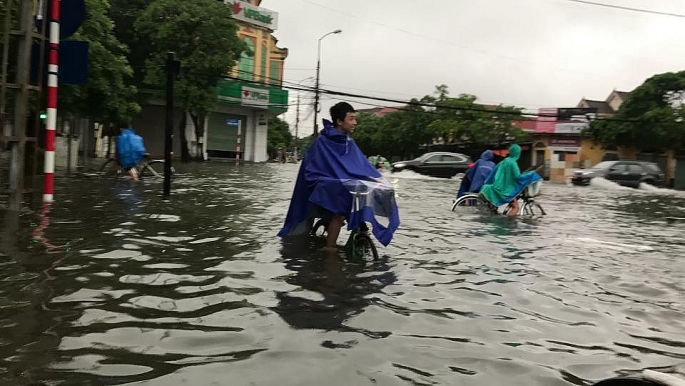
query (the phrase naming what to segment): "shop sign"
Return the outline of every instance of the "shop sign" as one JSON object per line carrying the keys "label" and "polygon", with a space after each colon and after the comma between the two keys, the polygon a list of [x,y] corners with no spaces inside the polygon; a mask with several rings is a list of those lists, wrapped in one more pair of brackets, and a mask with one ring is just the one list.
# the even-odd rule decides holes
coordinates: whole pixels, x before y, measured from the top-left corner
{"label": "shop sign", "polygon": [[232,1],[224,0],[224,3],[231,7],[234,19],[267,28],[271,30],[276,30],[278,22],[278,13],[261,7],[255,6],[245,1],[233,0]]}
{"label": "shop sign", "polygon": [[269,105],[269,90],[262,89],[243,86],[241,90],[241,104],[242,106],[262,108],[266,109]]}

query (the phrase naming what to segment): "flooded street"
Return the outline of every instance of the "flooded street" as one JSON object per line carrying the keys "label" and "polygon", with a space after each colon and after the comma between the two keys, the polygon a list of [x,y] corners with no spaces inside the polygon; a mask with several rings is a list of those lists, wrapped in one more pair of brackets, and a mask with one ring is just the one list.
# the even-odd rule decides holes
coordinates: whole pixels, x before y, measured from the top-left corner
{"label": "flooded street", "polygon": [[[685,193],[657,189],[635,190],[600,181],[589,188],[546,184],[538,200],[549,214],[537,220],[517,221],[449,210],[459,182],[420,176],[409,172],[386,176],[396,189],[402,223],[391,246],[378,249],[383,256],[378,263],[354,264],[325,256],[317,241],[283,243],[276,235],[285,217],[298,165],[181,164],[169,202],[160,199],[161,181],[136,184],[126,180],[105,180],[92,175],[58,177],[54,208],[42,219],[39,208],[18,218],[3,213],[0,249],[0,385],[19,385],[40,381],[48,385],[346,385],[586,385],[597,380],[648,368],[670,373],[685,373],[685,224],[666,224],[665,216],[685,217]],[[338,244],[344,244],[348,233],[343,231]]]}

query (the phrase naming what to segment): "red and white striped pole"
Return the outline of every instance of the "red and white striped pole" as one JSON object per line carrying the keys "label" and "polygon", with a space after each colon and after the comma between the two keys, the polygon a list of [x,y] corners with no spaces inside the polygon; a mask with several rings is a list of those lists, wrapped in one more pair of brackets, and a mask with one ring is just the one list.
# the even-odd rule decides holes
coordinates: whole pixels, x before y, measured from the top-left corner
{"label": "red and white striped pole", "polygon": [[236,147],[236,155],[235,164],[238,165],[239,165],[240,160],[241,146],[241,135],[240,130],[242,125],[241,123],[238,127],[238,130],[236,138],[237,142]]}
{"label": "red and white striped pole", "polygon": [[48,79],[47,108],[46,142],[44,169],[44,187],[43,202],[49,203],[53,201],[54,181],[55,151],[55,141],[57,114],[58,90],[58,68],[60,29],[60,14],[61,0],[50,0],[49,31]]}

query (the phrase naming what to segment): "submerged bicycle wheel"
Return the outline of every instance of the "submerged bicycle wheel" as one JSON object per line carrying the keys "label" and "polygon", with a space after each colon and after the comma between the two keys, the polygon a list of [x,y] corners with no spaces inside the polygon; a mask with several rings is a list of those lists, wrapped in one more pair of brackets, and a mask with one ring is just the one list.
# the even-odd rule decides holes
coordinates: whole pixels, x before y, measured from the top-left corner
{"label": "submerged bicycle wheel", "polygon": [[528,201],[530,202],[526,202],[522,205],[520,215],[531,216],[542,215],[546,215],[546,213],[540,204],[539,204],[534,201]]}
{"label": "submerged bicycle wheel", "polygon": [[102,166],[100,170],[101,175],[104,177],[115,177],[121,174],[121,169],[115,159],[108,159]]}
{"label": "submerged bicycle wheel", "polygon": [[354,252],[355,258],[363,258],[366,256],[372,256],[374,260],[378,260],[379,256],[376,248],[374,244],[369,235],[365,234],[358,234],[355,238],[355,248]]}
{"label": "submerged bicycle wheel", "polygon": [[479,199],[479,196],[474,194],[467,194],[455,200],[452,206],[452,212],[458,207],[476,207],[482,205]]}
{"label": "submerged bicycle wheel", "polygon": [[310,233],[312,236],[316,236],[321,237],[326,236],[327,232],[327,228],[328,224],[322,219],[319,219],[314,225]]}
{"label": "submerged bicycle wheel", "polygon": [[165,162],[162,160],[155,160],[143,163],[140,173],[141,178],[148,177],[163,178],[164,176],[164,172]]}

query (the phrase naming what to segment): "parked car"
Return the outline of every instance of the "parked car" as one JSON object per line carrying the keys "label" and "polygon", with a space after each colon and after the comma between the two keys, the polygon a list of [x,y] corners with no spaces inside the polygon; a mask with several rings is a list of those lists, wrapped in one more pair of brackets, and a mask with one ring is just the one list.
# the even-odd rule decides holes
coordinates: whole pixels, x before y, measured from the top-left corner
{"label": "parked car", "polygon": [[458,153],[442,152],[431,152],[423,155],[413,160],[394,162],[391,167],[391,172],[397,172],[405,170],[410,170],[422,174],[437,177],[450,178],[460,173],[464,173],[473,164],[470,158],[466,155]]}
{"label": "parked car", "polygon": [[657,164],[651,162],[631,160],[623,161],[605,161],[600,163],[589,169],[583,169],[574,171],[571,181],[576,185],[589,185],[592,178],[601,177],[620,185],[638,188],[641,182],[656,186],[661,186],[664,181],[664,174]]}

